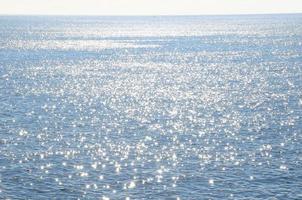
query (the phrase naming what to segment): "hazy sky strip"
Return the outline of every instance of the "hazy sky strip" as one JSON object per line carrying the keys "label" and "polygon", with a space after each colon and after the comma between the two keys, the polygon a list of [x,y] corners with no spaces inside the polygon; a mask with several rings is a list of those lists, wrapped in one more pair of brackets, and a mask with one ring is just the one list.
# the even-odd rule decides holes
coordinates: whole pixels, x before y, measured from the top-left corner
{"label": "hazy sky strip", "polygon": [[0,0],[0,14],[22,14],[71,15],[195,15],[218,14],[243,14],[266,13],[302,13],[302,0]]}

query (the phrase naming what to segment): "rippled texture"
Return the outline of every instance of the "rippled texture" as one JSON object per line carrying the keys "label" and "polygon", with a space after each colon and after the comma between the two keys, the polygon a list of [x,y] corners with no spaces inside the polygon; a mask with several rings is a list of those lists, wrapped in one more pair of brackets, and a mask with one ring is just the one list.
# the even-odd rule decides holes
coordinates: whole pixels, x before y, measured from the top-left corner
{"label": "rippled texture", "polygon": [[252,16],[169,17],[0,17],[0,198],[21,199],[225,199],[302,199],[302,37],[302,15],[250,15]]}

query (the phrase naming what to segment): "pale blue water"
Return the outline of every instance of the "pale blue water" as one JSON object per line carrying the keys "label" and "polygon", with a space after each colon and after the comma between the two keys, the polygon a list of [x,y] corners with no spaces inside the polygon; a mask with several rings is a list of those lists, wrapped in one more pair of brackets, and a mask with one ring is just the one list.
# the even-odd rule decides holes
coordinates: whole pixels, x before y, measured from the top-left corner
{"label": "pale blue water", "polygon": [[0,199],[286,199],[302,199],[302,15],[211,16],[189,17],[58,17],[0,16]]}

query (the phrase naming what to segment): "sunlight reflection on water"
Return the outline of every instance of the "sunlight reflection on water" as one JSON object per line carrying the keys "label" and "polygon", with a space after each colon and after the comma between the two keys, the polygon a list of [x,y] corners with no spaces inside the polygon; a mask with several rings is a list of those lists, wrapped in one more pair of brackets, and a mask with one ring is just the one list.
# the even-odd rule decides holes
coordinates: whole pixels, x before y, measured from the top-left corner
{"label": "sunlight reflection on water", "polygon": [[33,199],[65,198],[76,199],[197,199],[201,197],[215,199],[262,199],[273,197],[284,199],[298,199],[302,197],[300,188],[302,181],[301,158],[302,68],[302,19],[301,15],[279,15],[258,16],[185,17],[131,17],[127,18],[109,17],[0,17],[0,135],[0,198],[25,198]]}

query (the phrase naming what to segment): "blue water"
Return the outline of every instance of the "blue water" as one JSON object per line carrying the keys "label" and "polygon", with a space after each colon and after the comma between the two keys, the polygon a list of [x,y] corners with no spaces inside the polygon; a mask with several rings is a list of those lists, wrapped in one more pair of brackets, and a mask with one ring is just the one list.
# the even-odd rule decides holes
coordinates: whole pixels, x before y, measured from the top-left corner
{"label": "blue water", "polygon": [[0,199],[286,199],[302,199],[302,14],[290,15],[203,16],[163,17],[94,17],[0,16]]}

